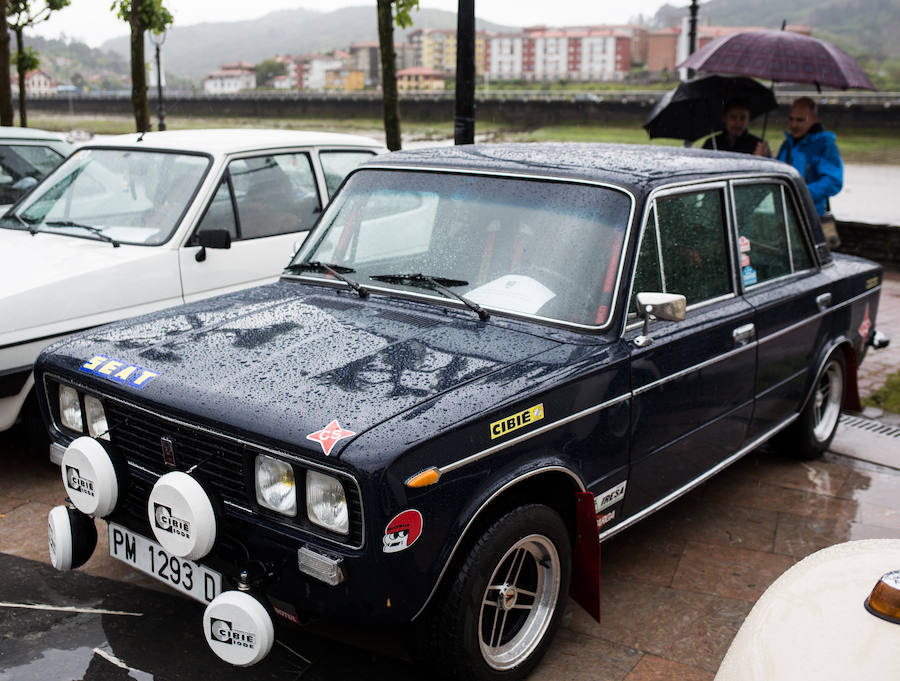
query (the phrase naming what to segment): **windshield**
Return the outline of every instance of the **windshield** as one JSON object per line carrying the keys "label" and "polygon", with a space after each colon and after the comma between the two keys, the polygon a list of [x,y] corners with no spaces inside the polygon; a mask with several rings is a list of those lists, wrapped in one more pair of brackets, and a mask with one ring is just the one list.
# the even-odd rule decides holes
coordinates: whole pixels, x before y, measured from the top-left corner
{"label": "windshield", "polygon": [[352,175],[317,227],[295,257],[289,270],[305,278],[334,280],[324,268],[302,268],[301,262],[327,263],[372,290],[398,290],[406,294],[450,299],[434,281],[484,308],[586,326],[600,326],[607,321],[626,227],[631,213],[631,198],[622,191],[582,183],[448,173],[382,170],[363,170]]}
{"label": "windshield", "polygon": [[33,187],[44,177],[62,162],[64,156],[47,146],[31,145],[1,144],[0,149],[0,204],[13,204]]}
{"label": "windshield", "polygon": [[206,156],[136,150],[108,149],[86,149],[77,151],[52,175],[0,222],[3,227],[52,232],[140,245],[158,245],[168,240],[178,224],[206,171],[210,161]]}

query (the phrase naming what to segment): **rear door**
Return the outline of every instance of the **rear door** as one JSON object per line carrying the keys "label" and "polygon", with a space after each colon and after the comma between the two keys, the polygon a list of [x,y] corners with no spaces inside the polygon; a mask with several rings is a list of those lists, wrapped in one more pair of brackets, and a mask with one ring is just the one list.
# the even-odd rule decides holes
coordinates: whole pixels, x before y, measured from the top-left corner
{"label": "rear door", "polygon": [[732,187],[735,225],[739,239],[741,282],[745,299],[756,308],[754,320],[758,342],[758,368],[755,391],[756,403],[751,433],[754,438],[772,429],[798,410],[810,385],[810,367],[814,366],[826,332],[821,313],[832,305],[829,278],[815,267],[810,244],[799,221],[796,201],[789,186],[775,179],[735,181]]}
{"label": "rear door", "polygon": [[686,295],[688,307],[686,319],[681,322],[654,321],[650,326],[651,345],[639,348],[633,341],[642,329],[633,327],[625,333],[631,352],[631,375],[633,399],[631,466],[624,511],[626,517],[651,505],[687,485],[729,457],[746,442],[748,425],[752,414],[755,361],[753,338],[753,308],[738,295],[733,259],[733,246],[727,218],[726,183],[717,183],[661,193],[655,197],[642,238],[633,291],[659,291]]}

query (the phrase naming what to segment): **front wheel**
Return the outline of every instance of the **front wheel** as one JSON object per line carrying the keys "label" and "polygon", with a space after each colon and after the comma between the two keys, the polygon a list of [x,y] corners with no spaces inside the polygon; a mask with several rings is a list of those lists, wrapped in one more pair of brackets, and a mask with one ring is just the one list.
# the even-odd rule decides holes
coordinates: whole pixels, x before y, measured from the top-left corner
{"label": "front wheel", "polygon": [[571,547],[567,529],[559,515],[546,506],[533,504],[517,508],[498,519],[474,545],[452,583],[434,609],[427,647],[442,673],[458,679],[497,680],[521,679],[531,672],[545,652],[556,630],[567,599],[571,570]]}
{"label": "front wheel", "polygon": [[836,431],[844,398],[846,383],[845,363],[842,352],[838,349],[829,356],[816,379],[812,395],[797,420],[784,433],[781,442],[797,458],[808,460],[819,458],[828,448],[832,441]]}

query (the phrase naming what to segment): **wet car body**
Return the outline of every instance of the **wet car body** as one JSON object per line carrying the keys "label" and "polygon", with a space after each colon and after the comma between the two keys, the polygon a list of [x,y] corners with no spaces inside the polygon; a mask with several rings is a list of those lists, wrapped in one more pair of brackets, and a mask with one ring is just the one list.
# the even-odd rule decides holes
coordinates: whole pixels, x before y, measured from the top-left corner
{"label": "wet car body", "polygon": [[[568,528],[569,546],[547,549],[546,563],[571,552],[572,593],[595,617],[599,615],[599,543],[665,505],[781,431],[803,439],[817,427],[813,456],[831,440],[840,403],[855,401],[855,369],[874,337],[881,272],[875,263],[829,253],[802,181],[788,165],[736,155],[611,145],[508,145],[404,152],[377,158],[353,173],[295,259],[299,266],[276,283],[98,329],[57,344],[41,356],[36,370],[58,462],[79,433],[60,425],[59,385],[103,400],[113,455],[122,462],[121,484],[130,491],[107,519],[152,538],[146,495],[168,468],[159,452],[161,437],[172,439],[176,470],[195,470],[220,506],[222,538],[204,560],[236,585],[243,570],[283,620],[330,617],[399,623],[427,621],[458,593],[455,580],[504,520],[552,510]],[[510,200],[542,204],[575,187],[559,204],[577,203],[597,190],[616,219],[607,221],[604,252],[555,236],[541,247],[512,249],[548,259],[555,240],[565,266],[599,261],[595,291],[532,266],[529,277],[576,289],[567,307],[527,281],[540,306],[497,293],[527,285],[505,273],[488,283],[446,279],[447,286],[471,286],[466,302],[408,285],[420,275],[369,275],[360,254],[352,275],[371,292],[363,297],[330,273],[302,268],[320,253],[338,254],[349,241],[338,236],[360,210],[353,200],[396,183],[393,207],[417,181],[427,191],[445,183],[441,201],[452,201],[456,180],[475,196],[496,195],[504,182],[516,188],[497,221],[514,208]],[[253,462],[262,454],[289,462],[298,478],[320,471],[343,482],[351,522],[345,535],[321,529],[300,512],[292,519],[264,509],[254,495]],[[662,270],[668,254],[684,251],[690,269],[700,259],[714,275],[669,265],[669,300],[680,278],[688,293],[684,320],[641,322],[649,313],[635,294],[667,287]],[[498,670],[524,674],[535,664],[559,617],[553,607],[536,638],[514,654],[512,664],[489,644],[485,679]],[[749,239],[752,221],[767,214],[798,236],[778,271],[759,240]],[[298,552],[306,549],[338,564],[342,580],[332,587],[297,570]],[[110,362],[149,369],[153,379],[138,387],[96,373]],[[523,538],[514,546],[541,556],[544,533]],[[721,247],[700,253],[712,240],[704,231],[718,214]],[[569,565],[560,557],[560,569],[545,576],[567,592]],[[487,227],[489,239],[479,256],[496,251],[495,227]],[[499,592],[515,607],[517,592],[504,583]],[[692,211],[706,211],[697,228],[686,228]],[[665,241],[681,234],[695,234],[695,244]],[[480,301],[489,314],[487,321],[467,306]],[[421,217],[422,202],[410,205],[409,214]],[[353,247],[334,263],[351,263]]]}

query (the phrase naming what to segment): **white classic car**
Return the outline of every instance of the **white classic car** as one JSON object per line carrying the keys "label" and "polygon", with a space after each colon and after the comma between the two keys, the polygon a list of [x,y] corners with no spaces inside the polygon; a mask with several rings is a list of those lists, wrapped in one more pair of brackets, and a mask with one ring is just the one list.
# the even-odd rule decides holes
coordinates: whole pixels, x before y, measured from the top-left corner
{"label": "white classic car", "polygon": [[357,136],[301,131],[236,129],[176,131],[121,135],[81,147],[0,219],[0,432],[14,425],[32,388],[31,366],[42,348],[69,333],[165,307],[276,280],[349,170],[384,149],[375,140]]}
{"label": "white classic car", "polygon": [[36,185],[44,177],[61,163],[76,148],[61,134],[37,129],[8,126],[0,126],[0,209],[14,203]]}

